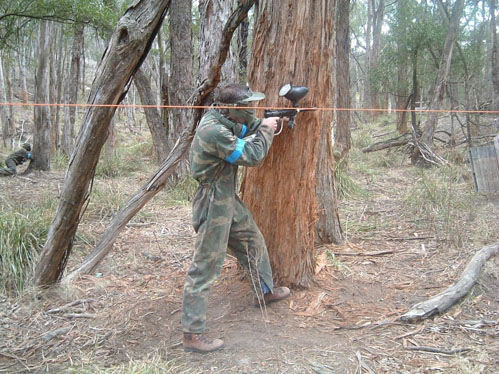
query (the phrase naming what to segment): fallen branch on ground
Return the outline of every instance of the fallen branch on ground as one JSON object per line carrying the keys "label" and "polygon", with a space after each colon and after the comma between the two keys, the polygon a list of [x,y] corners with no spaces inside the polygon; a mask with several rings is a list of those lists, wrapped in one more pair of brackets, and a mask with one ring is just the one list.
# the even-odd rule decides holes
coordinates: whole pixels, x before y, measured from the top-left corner
{"label": "fallen branch on ground", "polygon": [[52,314],[57,313],[64,312],[71,308],[71,307],[82,304],[89,303],[94,301],[94,299],[80,299],[69,303],[61,307],[52,309],[47,311],[46,313],[48,314]]}
{"label": "fallen branch on ground", "polygon": [[411,347],[406,347],[407,350],[416,351],[421,351],[433,353],[439,353],[449,355],[471,351],[471,348],[465,348],[447,349],[443,349],[431,347],[421,346],[409,346]]}
{"label": "fallen branch on ground", "polygon": [[361,150],[364,154],[365,153],[373,152],[389,148],[406,145],[409,141],[406,134],[405,134],[395,138],[391,139],[374,143],[367,147]]}
{"label": "fallen branch on ground", "polygon": [[434,315],[443,313],[468,293],[476,282],[478,278],[483,265],[489,258],[499,253],[499,243],[484,247],[475,254],[463,272],[458,282],[449,287],[444,291],[436,296],[426,301],[416,304],[406,313],[398,319],[405,322],[414,322],[426,319]]}
{"label": "fallen branch on ground", "polygon": [[387,251],[369,252],[338,252],[334,251],[334,254],[340,256],[380,256],[394,253],[394,251],[390,250],[385,250]]}

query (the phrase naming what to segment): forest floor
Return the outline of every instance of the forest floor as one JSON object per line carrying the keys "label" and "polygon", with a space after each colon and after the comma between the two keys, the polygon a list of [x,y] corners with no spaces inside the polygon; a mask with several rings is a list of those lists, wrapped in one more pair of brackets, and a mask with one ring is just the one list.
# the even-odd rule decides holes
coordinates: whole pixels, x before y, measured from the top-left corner
{"label": "forest floor", "polygon": [[[351,176],[365,193],[340,200],[340,213],[345,239],[343,245],[328,245],[317,248],[316,282],[307,289],[293,290],[290,298],[261,310],[254,306],[248,283],[233,258],[227,257],[222,275],[213,287],[208,307],[208,335],[225,339],[226,349],[209,354],[185,353],[182,348],[181,307],[184,277],[190,262],[195,236],[190,223],[189,205],[170,206],[161,195],[146,206],[140,219],[133,220],[120,235],[113,250],[94,273],[45,293],[27,291],[23,296],[0,300],[0,372],[67,373],[318,373],[322,374],[405,373],[499,373],[499,257],[491,258],[483,268],[478,282],[469,295],[446,313],[415,324],[401,323],[397,319],[413,305],[437,294],[456,281],[475,252],[485,245],[497,242],[499,237],[499,200],[473,193],[468,171],[463,166],[462,175],[441,187],[464,203],[449,210],[443,222],[428,209],[417,216],[408,208],[408,195],[418,206],[416,185],[426,185],[426,193],[437,191],[441,186],[427,186],[431,182],[404,157],[388,166],[379,161],[377,170],[354,170]],[[63,182],[63,172],[48,172],[0,179],[0,193],[11,202],[43,198],[47,192],[58,195]],[[110,180],[95,180],[96,188],[102,185],[134,191],[148,178],[144,175]],[[87,214],[79,229],[98,238],[105,230],[107,221]],[[83,258],[85,245],[77,245],[67,268],[72,268]],[[386,153],[378,152],[365,157],[381,160]]]}

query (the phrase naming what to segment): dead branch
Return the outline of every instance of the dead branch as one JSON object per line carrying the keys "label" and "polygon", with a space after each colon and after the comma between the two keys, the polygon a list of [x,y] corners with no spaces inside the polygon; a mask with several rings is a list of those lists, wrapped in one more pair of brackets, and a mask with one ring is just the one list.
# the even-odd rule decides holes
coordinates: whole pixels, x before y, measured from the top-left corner
{"label": "dead branch", "polygon": [[414,305],[410,310],[398,319],[405,322],[414,322],[426,319],[434,315],[443,313],[447,310],[467,294],[476,282],[478,278],[483,265],[491,257],[499,253],[499,243],[484,247],[475,254],[464,270],[458,282],[449,287],[443,292],[428,300]]}
{"label": "dead branch", "polygon": [[406,134],[405,134],[398,137],[387,140],[374,143],[367,147],[362,150],[363,153],[367,153],[381,150],[394,147],[402,146],[408,144],[409,140]]}
{"label": "dead branch", "polygon": [[410,346],[405,348],[408,350],[415,351],[420,351],[427,352],[444,354],[449,355],[453,355],[459,353],[467,352],[473,350],[470,348],[464,348],[448,349],[444,349],[432,347],[420,346]]}
{"label": "dead branch", "polygon": [[70,318],[93,318],[97,317],[93,314],[85,313],[67,313],[63,314],[63,317]]}
{"label": "dead branch", "polygon": [[335,250],[334,254],[340,256],[380,256],[394,253],[394,251],[390,250],[385,250],[387,251],[369,252],[336,252]]}
{"label": "dead branch", "polygon": [[65,305],[61,307],[52,309],[47,311],[46,313],[49,314],[51,314],[63,312],[67,311],[68,309],[74,306],[86,303],[89,303],[94,301],[94,299],[79,299]]}

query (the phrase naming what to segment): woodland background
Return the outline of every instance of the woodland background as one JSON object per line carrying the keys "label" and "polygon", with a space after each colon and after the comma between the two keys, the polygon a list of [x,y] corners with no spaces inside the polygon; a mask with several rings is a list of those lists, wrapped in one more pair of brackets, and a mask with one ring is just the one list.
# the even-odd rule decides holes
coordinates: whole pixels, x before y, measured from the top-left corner
{"label": "woodland background", "polygon": [[[227,305],[224,296],[245,294],[244,282],[229,283],[241,274],[230,257],[214,295],[213,316],[241,315],[248,341],[266,341],[263,351],[253,350],[237,339],[237,322],[223,331],[248,356],[229,350],[202,363],[178,353],[178,302],[194,236],[189,226],[189,201],[196,187],[184,160],[174,166],[152,203],[128,216],[120,237],[110,239],[111,254],[49,293],[41,294],[32,285],[57,282],[85,264],[134,195],[169,160],[177,142],[196,122],[196,111],[167,107],[192,103],[194,93],[208,81],[222,28],[237,5],[244,6],[245,1],[167,1],[164,19],[139,69],[135,70],[104,137],[105,143],[84,192],[78,230],[58,261],[47,260],[59,272],[46,278],[39,261],[64,193],[88,113],[103,57],[113,46],[109,41],[121,19],[147,1],[5,0],[0,3],[0,103],[2,130],[2,159],[26,141],[34,144],[35,161],[19,169],[20,176],[1,179],[0,258],[2,295],[0,369],[33,371],[186,372],[419,372],[492,373],[497,364],[498,274],[491,262],[474,291],[451,316],[414,327],[398,325],[395,318],[416,302],[433,295],[454,281],[475,251],[498,240],[497,197],[476,194],[469,158],[470,147],[490,144],[499,129],[499,76],[497,44],[497,1],[422,1],[346,0],[326,1],[313,19],[299,13],[300,6],[277,1],[257,1],[234,31],[219,81],[249,83],[266,92],[268,105],[290,106],[276,98],[281,84],[309,85],[311,93],[303,105],[335,109],[328,118],[297,116],[297,128],[280,135],[269,158],[276,166],[292,164],[316,178],[316,198],[325,218],[305,217],[303,222],[316,224],[314,233],[304,230],[302,237],[311,244],[300,246],[296,256],[272,242],[270,251],[278,279],[296,287],[290,304],[263,317],[244,310],[244,299]],[[302,50],[305,62],[332,78],[321,86],[299,73],[293,75],[276,61],[297,61],[291,47],[294,34],[324,35],[324,27],[330,27],[330,64],[313,63],[315,46]],[[242,176],[245,199],[251,205],[252,188],[268,185],[268,201],[307,200],[293,194],[299,189],[279,182],[278,166]],[[285,35],[268,31],[273,43],[262,42],[257,15],[269,9],[283,15],[288,24]],[[436,353],[435,359],[421,358],[407,347],[424,345],[408,338],[417,334],[426,344],[458,349],[453,354]],[[259,331],[263,323],[275,327],[282,321],[282,342]],[[305,344],[292,364],[294,339]],[[285,227],[292,212],[280,214],[277,227]],[[391,329],[377,342],[377,327]],[[269,367],[266,352],[278,358]],[[314,141],[308,153],[304,136]],[[262,56],[276,57],[270,66]],[[332,160],[321,170],[320,160]],[[278,186],[269,179],[276,174]],[[120,307],[124,301],[134,308]]]}

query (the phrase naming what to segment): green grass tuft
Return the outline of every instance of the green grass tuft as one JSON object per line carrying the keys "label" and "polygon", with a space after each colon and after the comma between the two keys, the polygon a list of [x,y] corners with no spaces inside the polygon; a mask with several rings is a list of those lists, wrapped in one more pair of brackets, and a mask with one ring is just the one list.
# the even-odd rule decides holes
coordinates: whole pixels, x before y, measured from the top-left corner
{"label": "green grass tuft", "polygon": [[39,200],[39,204],[32,202],[30,207],[23,206],[19,207],[2,206],[0,210],[0,292],[4,294],[19,294],[25,287],[31,278],[40,250],[45,242],[55,205],[55,199],[47,197]]}
{"label": "green grass tuft", "polygon": [[182,206],[189,205],[193,198],[198,186],[198,182],[194,179],[190,177],[186,177],[175,184],[169,187],[166,193],[166,200],[168,205],[175,206],[181,205]]}

